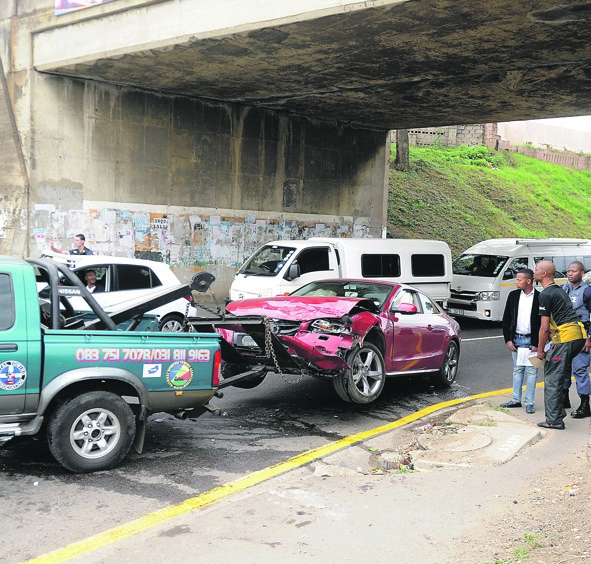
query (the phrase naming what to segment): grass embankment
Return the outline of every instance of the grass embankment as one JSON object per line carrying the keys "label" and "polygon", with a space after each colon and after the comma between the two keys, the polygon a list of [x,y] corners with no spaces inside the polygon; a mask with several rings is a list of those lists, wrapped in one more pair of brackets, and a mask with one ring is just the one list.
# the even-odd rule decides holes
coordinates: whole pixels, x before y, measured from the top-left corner
{"label": "grass embankment", "polygon": [[[390,170],[388,216],[388,232],[394,237],[438,239],[447,241],[455,256],[470,246],[482,240],[501,237],[564,237],[591,238],[591,172],[571,169],[537,160],[515,153],[499,153],[484,147],[461,148],[433,147],[410,147],[412,172]],[[391,163],[394,161],[395,147],[393,143]]]}

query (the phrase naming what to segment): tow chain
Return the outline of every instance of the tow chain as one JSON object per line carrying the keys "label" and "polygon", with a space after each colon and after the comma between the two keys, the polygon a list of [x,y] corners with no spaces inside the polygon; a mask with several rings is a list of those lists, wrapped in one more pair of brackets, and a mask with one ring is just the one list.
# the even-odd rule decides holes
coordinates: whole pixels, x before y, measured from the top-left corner
{"label": "tow chain", "polygon": [[[190,306],[190,302],[188,301],[187,303],[185,312],[181,328],[181,332],[185,332],[187,325],[189,310]],[[190,332],[194,329],[192,328],[194,327],[190,326],[188,331]]]}
{"label": "tow chain", "polygon": [[[215,311],[201,303],[194,302],[194,308],[200,308],[213,315],[221,319],[224,319],[224,316],[219,305],[215,299],[215,296],[212,292],[212,296],[216,305],[216,309]],[[191,305],[190,300],[187,303],[181,331],[184,332],[188,324],[189,325],[187,332],[195,332],[195,329],[193,325],[188,323],[189,309]]]}
{"label": "tow chain", "polygon": [[305,371],[302,369],[300,372],[300,377],[296,380],[288,380],[282,371],[279,365],[272,342],[272,333],[268,317],[263,316],[263,320],[265,328],[265,356],[273,361],[275,368],[277,372],[287,384],[291,384],[290,385],[299,383],[305,375]]}
{"label": "tow chain", "polygon": [[[267,358],[272,360],[276,371],[286,383],[291,385],[299,383],[307,373],[302,368],[300,371],[300,376],[295,380],[288,380],[280,367],[272,342],[272,333],[270,323],[268,317],[263,316],[263,320],[265,329],[265,355]],[[214,311],[203,304],[199,304],[198,307],[223,319],[219,306],[216,301],[217,311]],[[187,303],[185,314],[183,321],[182,330],[184,331],[187,325],[190,303]],[[195,331],[193,325],[189,325],[189,332]]]}

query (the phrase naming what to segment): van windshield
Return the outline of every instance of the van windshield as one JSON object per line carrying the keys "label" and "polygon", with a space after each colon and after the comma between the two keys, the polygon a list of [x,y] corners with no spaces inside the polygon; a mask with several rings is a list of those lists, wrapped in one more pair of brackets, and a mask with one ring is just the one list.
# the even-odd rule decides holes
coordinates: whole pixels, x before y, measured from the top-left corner
{"label": "van windshield", "polygon": [[237,274],[243,274],[263,276],[275,276],[283,267],[286,262],[291,256],[295,252],[295,248],[275,245],[267,245],[258,250],[242,267]]}
{"label": "van windshield", "polygon": [[453,274],[460,275],[490,277],[494,278],[498,275],[510,257],[495,255],[467,254],[463,254],[454,260],[453,265]]}

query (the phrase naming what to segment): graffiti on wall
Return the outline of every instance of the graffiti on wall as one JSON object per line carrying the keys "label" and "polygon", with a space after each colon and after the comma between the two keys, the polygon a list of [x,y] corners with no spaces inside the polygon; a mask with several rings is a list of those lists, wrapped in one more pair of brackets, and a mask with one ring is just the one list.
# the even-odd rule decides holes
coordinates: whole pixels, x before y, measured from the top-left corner
{"label": "graffiti on wall", "polygon": [[44,252],[46,245],[46,237],[50,237],[64,248],[69,248],[75,234],[80,232],[85,234],[88,247],[103,255],[128,256],[162,261],[172,264],[191,266],[202,266],[214,264],[237,268],[260,246],[272,240],[305,239],[312,237],[370,237],[369,218],[335,217],[322,217],[322,221],[315,221],[311,216],[299,217],[263,217],[256,215],[217,215],[213,213],[153,212],[106,207],[101,209],[93,208],[84,211],[54,212],[38,210],[33,221],[33,236],[38,252]]}
{"label": "graffiti on wall", "polygon": [[108,3],[115,0],[55,0],[54,7],[54,15],[60,15],[71,12],[77,10],[94,6]]}

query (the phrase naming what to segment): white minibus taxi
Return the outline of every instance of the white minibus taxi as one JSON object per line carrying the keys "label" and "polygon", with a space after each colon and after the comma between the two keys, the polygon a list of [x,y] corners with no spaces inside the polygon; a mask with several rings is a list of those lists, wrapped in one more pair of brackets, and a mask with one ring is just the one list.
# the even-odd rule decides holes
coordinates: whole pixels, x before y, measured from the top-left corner
{"label": "white minibus taxi", "polygon": [[586,271],[591,269],[591,241],[584,239],[562,239],[558,238],[534,239],[512,239],[507,238],[486,240],[471,247],[453,261],[453,279],[447,312],[451,315],[494,321],[501,321],[509,292],[515,289],[516,275],[520,269],[527,268],[534,270],[536,264],[542,260],[552,260],[556,266],[556,282],[566,282],[566,271],[569,264],[576,260],[583,262]]}
{"label": "white minibus taxi", "polygon": [[275,296],[288,294],[310,282],[333,278],[372,279],[405,283],[421,289],[442,305],[448,301],[452,276],[451,251],[447,243],[441,241],[410,239],[332,238],[311,238],[306,240],[283,240],[270,242],[260,248],[245,262],[236,275],[230,290],[230,300]]}

